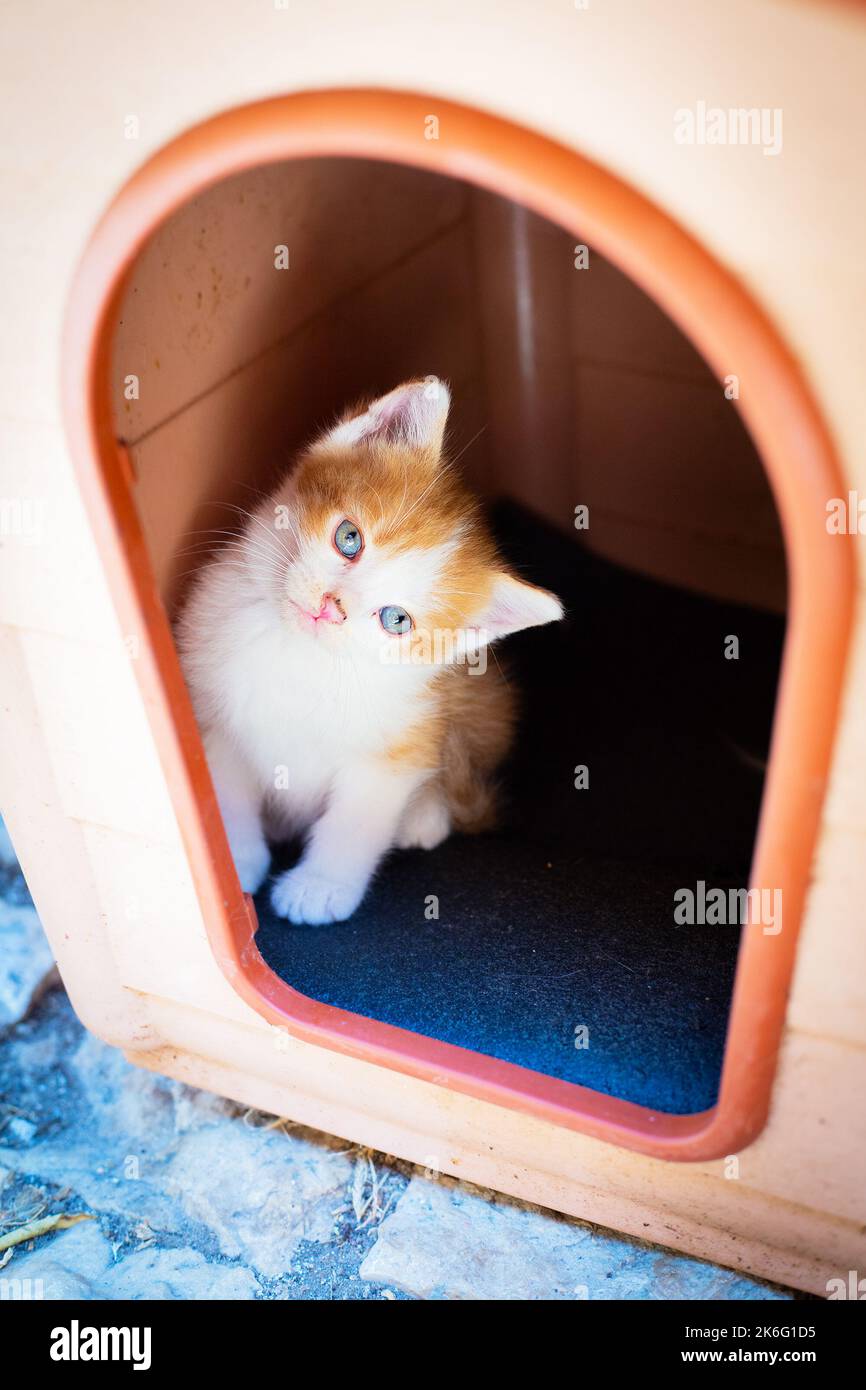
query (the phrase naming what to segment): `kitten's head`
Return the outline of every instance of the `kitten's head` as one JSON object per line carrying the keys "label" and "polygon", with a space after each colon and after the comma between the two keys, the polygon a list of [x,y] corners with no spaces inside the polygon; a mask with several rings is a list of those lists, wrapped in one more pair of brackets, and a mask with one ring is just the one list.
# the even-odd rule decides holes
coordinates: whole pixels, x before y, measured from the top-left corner
{"label": "kitten's head", "polygon": [[[446,385],[435,378],[403,384],[385,396],[353,412],[312,444],[270,504],[281,558],[277,569],[281,615],[287,624],[334,651],[355,658],[444,662],[469,658],[486,643],[520,629],[560,619],[563,607],[554,595],[520,580],[501,563],[478,506],[443,456],[442,446],[450,399]],[[248,539],[257,543],[254,526]]]}

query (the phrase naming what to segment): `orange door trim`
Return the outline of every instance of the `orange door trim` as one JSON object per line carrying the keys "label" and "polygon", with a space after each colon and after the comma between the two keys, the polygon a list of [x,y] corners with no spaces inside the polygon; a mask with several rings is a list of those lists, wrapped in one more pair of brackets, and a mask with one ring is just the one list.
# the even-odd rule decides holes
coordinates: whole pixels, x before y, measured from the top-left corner
{"label": "orange door trim", "polygon": [[[237,992],[271,1023],[314,1043],[652,1155],[681,1160],[707,1160],[735,1152],[753,1140],[765,1123],[837,719],[856,585],[853,546],[826,530],[826,501],[845,492],[827,431],[793,356],[752,297],[691,236],[643,196],[574,151],[492,115],[427,96],[368,90],[300,93],[228,111],[181,135],[144,165],[121,191],[94,231],[74,281],[64,332],[62,372],[65,423],[82,491],[124,631],[141,639],[135,667],[216,959]],[[241,894],[165,611],[156,588],[111,412],[110,347],[125,279],[145,240],[180,204],[222,178],[260,164],[316,156],[355,156],[402,163],[455,176],[524,204],[599,250],[647,292],[689,336],[720,378],[734,371],[741,381],[739,407],[769,474],[784,530],[789,574],[789,619],[768,773],[753,861],[751,886],[783,890],[783,931],[776,936],[745,927],[736,975],[719,1098],[712,1110],[682,1117],[660,1113],[317,1002],[296,992],[265,965],[255,946],[255,909]],[[439,116],[439,139],[425,140],[425,116]]]}

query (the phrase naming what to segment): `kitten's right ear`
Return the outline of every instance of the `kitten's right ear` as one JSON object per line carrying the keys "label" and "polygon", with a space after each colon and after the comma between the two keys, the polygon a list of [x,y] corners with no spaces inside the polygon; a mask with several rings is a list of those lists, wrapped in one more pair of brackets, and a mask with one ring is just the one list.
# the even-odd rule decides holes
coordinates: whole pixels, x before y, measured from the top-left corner
{"label": "kitten's right ear", "polygon": [[495,574],[490,596],[483,610],[475,616],[474,622],[486,641],[491,641],[528,628],[561,620],[564,616],[563,604],[555,594],[518,578],[506,571],[500,571]]}
{"label": "kitten's right ear", "polygon": [[370,404],[365,411],[341,422],[319,440],[319,446],[353,447],[375,442],[385,442],[440,453],[450,404],[450,393],[446,384],[436,377],[404,383]]}

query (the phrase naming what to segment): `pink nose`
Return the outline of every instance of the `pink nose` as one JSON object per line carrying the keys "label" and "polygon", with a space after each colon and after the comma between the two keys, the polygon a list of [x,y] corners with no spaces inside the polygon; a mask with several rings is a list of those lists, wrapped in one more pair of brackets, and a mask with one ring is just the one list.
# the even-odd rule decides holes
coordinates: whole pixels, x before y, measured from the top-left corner
{"label": "pink nose", "polygon": [[310,615],[316,621],[322,621],[334,624],[339,624],[345,621],[345,615],[337,598],[329,592],[322,596],[321,605],[319,611]]}

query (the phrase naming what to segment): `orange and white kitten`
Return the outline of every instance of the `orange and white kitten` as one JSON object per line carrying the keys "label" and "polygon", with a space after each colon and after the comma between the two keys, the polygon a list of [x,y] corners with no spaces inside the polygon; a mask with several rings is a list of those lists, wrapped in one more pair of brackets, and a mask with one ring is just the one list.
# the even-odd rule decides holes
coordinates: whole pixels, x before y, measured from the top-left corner
{"label": "orange and white kitten", "polygon": [[272,886],[272,908],[293,923],[323,924],[347,919],[360,904],[379,861],[394,847],[434,848],[453,830],[474,831],[494,823],[494,772],[510,745],[514,720],[512,696],[495,663],[486,665],[486,644],[513,632],[562,617],[559,599],[511,574],[499,557],[479,509],[441,453],[450,397],[445,383],[430,378],[407,383],[348,416],[304,452],[291,472],[250,517],[243,532],[199,574],[178,626],[182,660],[242,888],[255,893],[269,873],[271,841],[306,835],[303,857]]}

